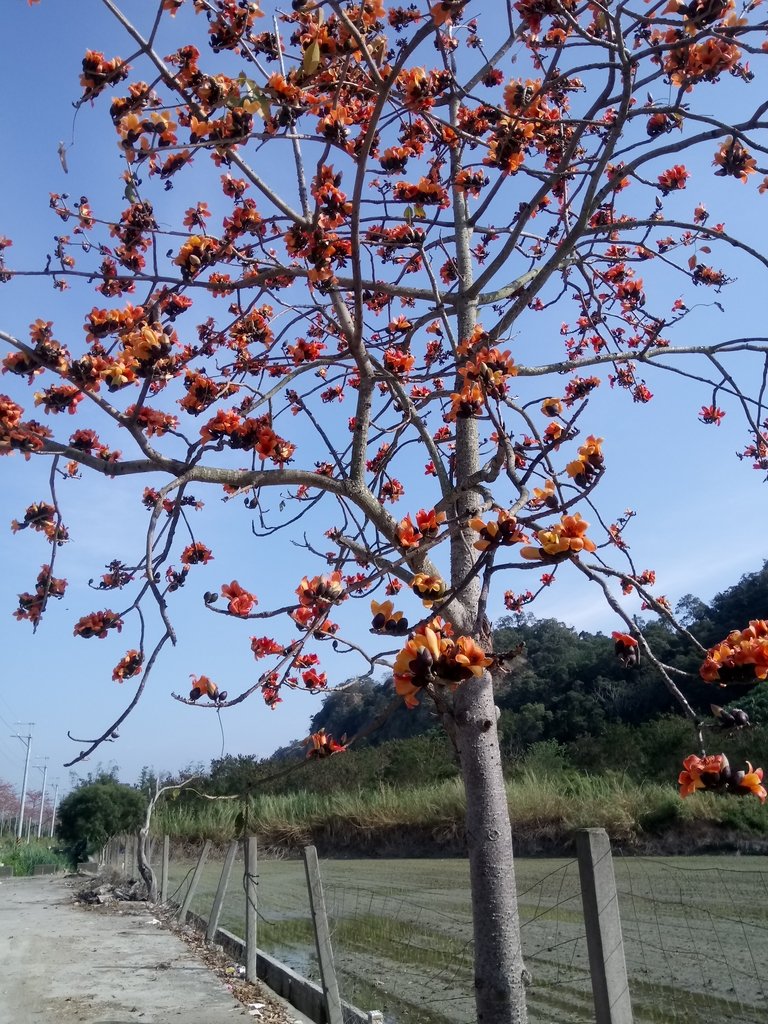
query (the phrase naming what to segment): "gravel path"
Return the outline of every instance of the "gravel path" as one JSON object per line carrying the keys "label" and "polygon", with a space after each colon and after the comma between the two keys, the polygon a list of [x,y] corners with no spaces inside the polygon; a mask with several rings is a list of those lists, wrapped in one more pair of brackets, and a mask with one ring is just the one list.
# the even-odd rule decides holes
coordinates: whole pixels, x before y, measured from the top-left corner
{"label": "gravel path", "polygon": [[242,1017],[264,1024],[293,1024],[297,1018],[267,996],[252,1010],[235,1000],[225,984],[190,951],[181,939],[162,926],[142,905],[122,904],[120,910],[93,910],[74,905],[72,886],[60,877],[2,879],[0,893],[0,1024],[177,1024],[233,1024]]}

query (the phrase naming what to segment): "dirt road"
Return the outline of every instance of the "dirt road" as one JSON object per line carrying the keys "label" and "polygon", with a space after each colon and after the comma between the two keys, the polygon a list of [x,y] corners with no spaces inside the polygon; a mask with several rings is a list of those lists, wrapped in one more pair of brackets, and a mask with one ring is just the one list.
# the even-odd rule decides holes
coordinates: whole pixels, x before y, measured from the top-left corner
{"label": "dirt road", "polygon": [[[211,971],[195,958],[180,939],[160,925],[152,914],[130,905],[130,912],[103,913],[72,905],[72,890],[62,878],[33,878],[3,879],[0,883],[0,1024],[178,1024],[230,1024],[244,1016],[255,1022],[275,1019],[273,1008],[249,1012]],[[290,1024],[294,1016],[285,1013],[284,1022]]]}

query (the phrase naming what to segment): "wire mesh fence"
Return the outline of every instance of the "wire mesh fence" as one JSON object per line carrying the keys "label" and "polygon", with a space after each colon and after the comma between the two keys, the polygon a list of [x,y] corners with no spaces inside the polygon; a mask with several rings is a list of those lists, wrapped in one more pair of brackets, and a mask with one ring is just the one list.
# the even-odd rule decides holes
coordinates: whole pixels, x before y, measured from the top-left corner
{"label": "wire mesh fence", "polygon": [[[768,867],[763,858],[727,856],[699,858],[614,858],[634,1019],[639,1024],[768,1024],[768,985],[763,974],[768,958]],[[381,1009],[388,1024],[462,1024],[474,1018],[471,908],[466,860],[323,860],[321,868],[342,999],[362,1007]],[[530,1024],[591,1024],[595,1020],[577,861],[568,859],[519,859],[516,865],[524,954],[533,979],[529,991]],[[306,977],[319,978],[303,862],[261,858],[258,871],[258,945]],[[242,884],[242,853],[238,856],[222,912],[221,926],[242,936],[246,902]],[[190,909],[201,916],[208,916],[226,850],[210,855]],[[169,892],[181,903],[193,871],[195,859],[172,857]]]}

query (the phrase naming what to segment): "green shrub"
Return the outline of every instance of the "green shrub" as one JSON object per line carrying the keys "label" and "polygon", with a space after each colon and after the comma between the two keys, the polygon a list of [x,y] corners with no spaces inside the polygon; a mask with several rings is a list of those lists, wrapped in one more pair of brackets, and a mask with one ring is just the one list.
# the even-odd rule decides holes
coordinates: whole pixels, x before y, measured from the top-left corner
{"label": "green shrub", "polygon": [[73,791],[60,803],[58,834],[68,855],[73,863],[85,859],[88,855],[104,846],[109,838],[122,832],[135,831],[139,826],[145,813],[146,799],[140,791],[105,777],[98,781],[84,784]]}

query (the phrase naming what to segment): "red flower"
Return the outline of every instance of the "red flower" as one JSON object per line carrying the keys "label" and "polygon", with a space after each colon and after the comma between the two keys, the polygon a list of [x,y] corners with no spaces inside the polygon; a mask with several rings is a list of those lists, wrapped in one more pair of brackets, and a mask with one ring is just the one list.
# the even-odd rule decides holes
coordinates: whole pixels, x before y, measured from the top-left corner
{"label": "red flower", "polygon": [[304,745],[310,746],[306,758],[315,759],[327,757],[346,750],[346,746],[335,741],[331,734],[326,733],[325,729],[321,729],[317,732],[312,734],[304,741]]}
{"label": "red flower", "polygon": [[110,610],[105,610],[100,612],[95,612],[81,618],[76,624],[73,631],[74,635],[86,638],[96,637],[103,638],[107,636],[107,631],[113,628],[120,632],[122,628],[123,622],[120,616]]}
{"label": "red flower", "polygon": [[327,684],[327,678],[325,673],[319,673],[313,668],[302,673],[302,679],[306,687],[311,690],[318,689],[324,689]]}
{"label": "red flower", "polygon": [[257,603],[257,598],[252,594],[241,587],[238,582],[233,580],[230,584],[222,586],[221,590],[222,596],[228,599],[228,612],[233,615],[242,617],[246,617]]}
{"label": "red flower", "polygon": [[666,195],[671,191],[684,189],[690,174],[683,165],[675,165],[658,176],[658,181],[662,194]]}
{"label": "red flower", "polygon": [[722,420],[726,415],[724,411],[713,404],[709,406],[702,406],[698,417],[701,422],[707,424],[714,424],[719,426]]}
{"label": "red flower", "polygon": [[139,651],[133,650],[129,650],[118,663],[114,669],[112,675],[113,680],[121,683],[126,679],[136,676],[140,673],[143,661],[143,656]]}
{"label": "red flower", "polygon": [[271,638],[267,637],[251,637],[251,648],[256,659],[259,659],[271,655],[284,653],[284,647]]}
{"label": "red flower", "polygon": [[194,542],[186,547],[182,553],[180,560],[183,565],[205,564],[214,558],[211,552],[205,545],[200,542]]}

